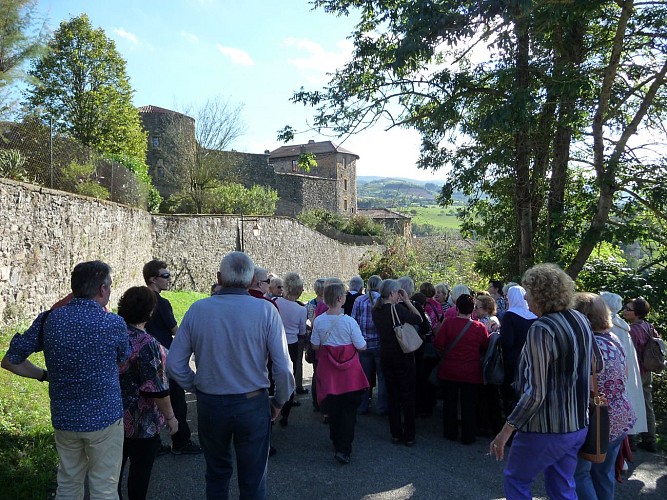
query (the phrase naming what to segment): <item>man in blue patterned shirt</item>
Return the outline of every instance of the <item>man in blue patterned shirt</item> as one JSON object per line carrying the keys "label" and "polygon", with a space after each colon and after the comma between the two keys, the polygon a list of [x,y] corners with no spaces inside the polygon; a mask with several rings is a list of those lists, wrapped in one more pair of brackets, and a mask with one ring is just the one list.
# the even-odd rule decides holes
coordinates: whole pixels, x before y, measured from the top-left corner
{"label": "man in blue patterned shirt", "polygon": [[[109,301],[111,282],[110,266],[100,261],[78,263],[71,275],[72,300],[62,307],[40,314],[25,334],[15,334],[2,361],[2,367],[20,376],[49,382],[50,405],[56,445],[60,458],[56,499],[84,498],[84,479],[88,476],[90,496],[97,499],[118,499],[117,486],[122,458],[123,434],[122,418],[123,412],[118,365],[126,360],[131,351],[125,321],[115,314],[106,312],[104,307]],[[27,359],[32,353],[43,351],[48,371],[38,367]]]}

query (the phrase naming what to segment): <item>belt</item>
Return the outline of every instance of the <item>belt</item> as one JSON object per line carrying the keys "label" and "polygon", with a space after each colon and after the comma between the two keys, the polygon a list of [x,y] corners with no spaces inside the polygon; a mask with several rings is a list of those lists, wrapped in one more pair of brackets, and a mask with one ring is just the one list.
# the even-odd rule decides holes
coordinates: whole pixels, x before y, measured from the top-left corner
{"label": "belt", "polygon": [[251,399],[264,393],[265,391],[265,389],[258,389],[258,390],[246,393],[245,395],[246,399]]}

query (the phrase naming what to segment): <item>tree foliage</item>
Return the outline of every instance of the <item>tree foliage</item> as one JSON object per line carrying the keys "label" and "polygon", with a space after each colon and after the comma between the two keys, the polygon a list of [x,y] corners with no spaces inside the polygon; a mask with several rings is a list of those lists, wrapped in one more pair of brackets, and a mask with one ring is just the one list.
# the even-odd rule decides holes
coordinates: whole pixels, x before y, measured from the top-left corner
{"label": "tree foliage", "polygon": [[41,107],[52,119],[58,130],[103,153],[126,155],[144,160],[147,145],[138,110],[132,104],[132,91],[127,74],[125,62],[117,51],[114,42],[106,36],[102,28],[94,29],[87,15],[83,14],[60,24],[49,43],[47,53],[35,61],[28,73],[34,78],[26,92],[27,102],[34,107]]}
{"label": "tree foliage", "polygon": [[8,111],[11,106],[10,98],[7,89],[14,81],[23,77],[23,63],[38,54],[44,43],[44,37],[43,24],[37,23],[34,15],[36,0],[3,0],[0,4],[0,112]]}
{"label": "tree foliage", "polygon": [[202,194],[201,203],[201,211],[197,212],[191,193],[182,191],[170,196],[166,204],[167,211],[173,213],[241,214],[248,215],[274,215],[278,198],[277,191],[268,187],[256,185],[249,189],[238,183],[223,183],[218,181]]}
{"label": "tree foliage", "polygon": [[630,203],[642,205],[642,214],[664,215],[659,201],[649,196],[649,190],[660,194],[667,188],[664,175],[655,175],[656,169],[665,170],[653,148],[665,141],[667,49],[667,5],[663,2],[606,1],[539,2],[519,0],[395,0],[387,3],[370,0],[315,0],[315,5],[339,16],[358,9],[361,19],[351,36],[355,46],[352,60],[335,72],[323,91],[297,91],[292,100],[316,107],[315,125],[344,136],[380,123],[417,130],[423,138],[418,166],[425,169],[449,168],[448,183],[442,188],[441,203],[450,203],[453,191],[460,190],[470,198],[463,214],[463,231],[486,239],[503,277],[517,275],[535,261],[551,260],[564,264],[575,277],[600,241],[617,239]]}

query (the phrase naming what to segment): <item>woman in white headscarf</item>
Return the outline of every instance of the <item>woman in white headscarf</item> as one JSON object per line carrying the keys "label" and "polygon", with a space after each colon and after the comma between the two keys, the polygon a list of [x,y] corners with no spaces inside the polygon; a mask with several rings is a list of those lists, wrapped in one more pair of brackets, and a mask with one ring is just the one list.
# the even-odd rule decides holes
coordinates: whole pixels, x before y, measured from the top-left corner
{"label": "woman in white headscarf", "polygon": [[630,336],[630,327],[627,322],[618,315],[623,306],[623,302],[622,297],[617,294],[608,292],[601,292],[600,295],[608,307],[612,315],[612,321],[613,325],[610,331],[618,337],[622,344],[626,354],[627,378],[625,385],[628,396],[637,418],[635,425],[628,433],[630,435],[636,435],[647,431],[647,423],[642,384],[636,350]]}
{"label": "woman in white headscarf", "polygon": [[525,342],[528,330],[537,317],[534,313],[529,310],[525,297],[526,290],[521,286],[516,285],[509,288],[507,292],[509,307],[505,313],[501,326],[500,335],[505,373],[504,382],[501,386],[501,391],[505,415],[509,415],[518,401],[518,395],[512,386],[520,354]]}

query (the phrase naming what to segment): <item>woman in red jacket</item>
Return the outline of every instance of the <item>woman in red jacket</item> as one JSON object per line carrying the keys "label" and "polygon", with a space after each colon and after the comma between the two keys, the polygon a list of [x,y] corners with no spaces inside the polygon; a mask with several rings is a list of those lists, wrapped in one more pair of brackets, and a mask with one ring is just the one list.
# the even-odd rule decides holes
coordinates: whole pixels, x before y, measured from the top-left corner
{"label": "woman in red jacket", "polygon": [[471,315],[474,309],[474,298],[467,294],[463,294],[456,299],[457,316],[444,322],[432,344],[443,358],[440,364],[438,375],[443,391],[443,434],[446,439],[458,441],[458,410],[460,401],[462,427],[461,440],[463,444],[471,444],[475,442],[476,426],[476,406],[478,391],[483,382],[482,373],[481,357],[488,347],[489,339],[486,327],[480,322],[471,320]]}

